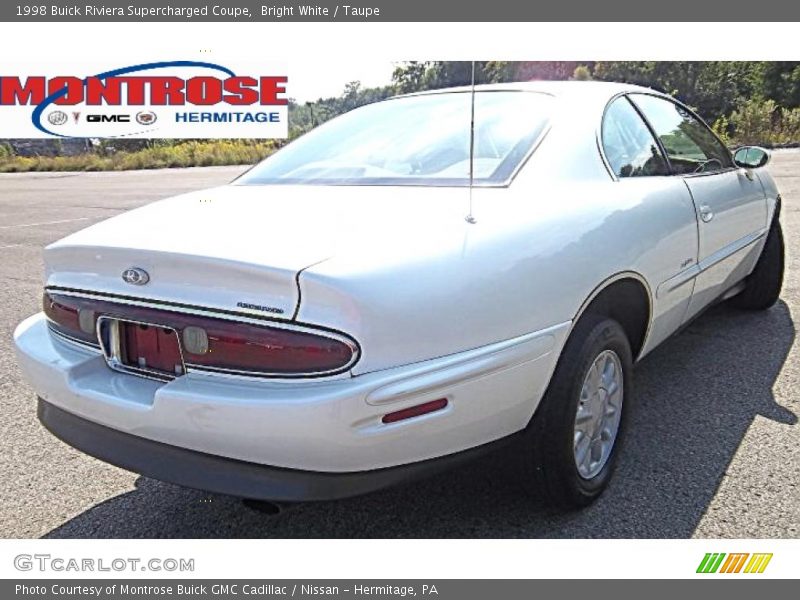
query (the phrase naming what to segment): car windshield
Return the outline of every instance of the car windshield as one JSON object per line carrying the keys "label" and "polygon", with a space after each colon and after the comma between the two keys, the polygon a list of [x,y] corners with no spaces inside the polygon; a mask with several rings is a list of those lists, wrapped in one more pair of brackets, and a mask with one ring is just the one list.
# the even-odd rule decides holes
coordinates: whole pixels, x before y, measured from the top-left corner
{"label": "car windshield", "polygon": [[[288,145],[263,161],[237,180],[236,184],[414,185],[464,186],[469,184],[470,124],[470,92],[450,92],[392,99],[361,107],[322,125]],[[546,128],[553,98],[543,93],[512,91],[484,91],[476,93],[475,110],[474,183],[478,185],[499,185],[507,182]]]}

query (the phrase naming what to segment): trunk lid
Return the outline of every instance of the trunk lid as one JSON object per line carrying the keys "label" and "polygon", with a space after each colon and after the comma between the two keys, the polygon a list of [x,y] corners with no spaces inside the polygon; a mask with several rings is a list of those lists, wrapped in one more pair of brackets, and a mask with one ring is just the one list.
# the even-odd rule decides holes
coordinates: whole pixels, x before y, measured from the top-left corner
{"label": "trunk lid", "polygon": [[[398,244],[408,240],[423,221],[427,230],[432,220],[463,221],[466,207],[466,190],[462,188],[287,186],[250,186],[228,185],[157,202],[101,222],[50,245],[45,252],[47,285],[237,311],[291,320],[300,301],[296,276],[303,269],[326,260],[343,248],[352,249],[360,237],[374,243]],[[145,270],[150,280],[144,285],[133,285],[123,280],[122,273],[131,267]]]}

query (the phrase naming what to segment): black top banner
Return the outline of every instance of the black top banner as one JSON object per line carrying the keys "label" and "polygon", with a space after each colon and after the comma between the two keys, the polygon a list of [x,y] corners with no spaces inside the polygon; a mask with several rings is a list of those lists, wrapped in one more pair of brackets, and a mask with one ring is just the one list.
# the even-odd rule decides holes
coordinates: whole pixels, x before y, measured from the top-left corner
{"label": "black top banner", "polygon": [[761,0],[756,4],[742,0],[714,0],[707,2],[680,0],[658,3],[635,0],[606,0],[602,2],[563,0],[557,2],[537,0],[446,1],[424,0],[371,0],[355,3],[342,3],[320,0],[316,2],[239,0],[235,2],[199,3],[189,0],[162,1],[106,0],[95,2],[56,0],[37,3],[11,0],[0,4],[0,21],[31,22],[150,22],[179,21],[277,22],[281,21],[400,22],[632,22],[636,21],[705,22],[741,22],[800,21],[800,3],[783,0]]}

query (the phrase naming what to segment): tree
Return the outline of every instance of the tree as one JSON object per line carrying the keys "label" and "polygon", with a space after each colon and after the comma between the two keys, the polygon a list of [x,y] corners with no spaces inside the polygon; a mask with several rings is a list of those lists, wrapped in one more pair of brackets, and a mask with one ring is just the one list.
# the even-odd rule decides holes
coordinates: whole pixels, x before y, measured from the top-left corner
{"label": "tree", "polygon": [[[393,74],[393,81],[398,92],[405,93],[450,87],[469,85],[472,80],[472,61],[451,61],[413,62],[398,63]],[[490,61],[475,61],[475,84],[509,81],[509,66],[516,63]]]}
{"label": "tree", "polygon": [[396,65],[392,75],[392,80],[397,91],[402,94],[414,92],[422,89],[423,79],[428,68],[431,63],[427,62],[410,61],[403,63],[399,63]]}
{"label": "tree", "polygon": [[594,69],[594,79],[637,84],[673,95],[695,109],[703,116],[711,121],[722,115],[729,114],[745,99],[751,97],[759,92],[763,78],[763,63],[755,62],[709,61],[619,61],[617,62],[597,62]]}
{"label": "tree", "polygon": [[800,106],[800,62],[765,62],[763,69],[763,94],[765,98],[774,100],[780,105],[791,108]]}
{"label": "tree", "polygon": [[588,81],[592,79],[592,75],[591,71],[587,65],[578,65],[575,69],[571,78],[578,81]]}
{"label": "tree", "polygon": [[[561,61],[475,61],[475,80],[477,84],[486,83],[539,80],[602,80],[637,84],[673,95],[695,109],[711,123],[718,122],[720,129],[733,133],[730,116],[752,99],[762,103],[773,99],[777,106],[789,109],[800,106],[800,62],[664,61],[617,61],[607,62]],[[356,81],[348,83],[341,96],[317,100],[302,106],[290,102],[290,138],[294,137],[337,115],[362,105],[394,95],[447,87],[469,85],[472,78],[472,63],[468,61],[409,61],[397,63],[392,76],[392,85],[378,88],[364,88]],[[786,112],[786,120],[793,122],[796,112]]]}

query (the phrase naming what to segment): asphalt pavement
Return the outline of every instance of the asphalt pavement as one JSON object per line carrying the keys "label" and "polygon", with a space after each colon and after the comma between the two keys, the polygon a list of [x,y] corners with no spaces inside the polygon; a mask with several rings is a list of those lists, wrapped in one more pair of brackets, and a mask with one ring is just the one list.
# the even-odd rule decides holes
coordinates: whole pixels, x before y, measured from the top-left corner
{"label": "asphalt pavement", "polygon": [[232,167],[112,173],[49,173],[0,175],[0,534],[7,538],[145,537],[347,537],[563,537],[567,538],[698,537],[745,538],[798,537],[800,529],[800,355],[794,315],[800,315],[800,151],[776,152],[770,167],[784,195],[783,222],[787,247],[787,273],[781,302],[765,313],[746,313],[723,306],[715,307],[640,362],[635,372],[636,404],[627,443],[613,484],[595,505],[579,513],[559,514],[528,498],[517,483],[510,449],[441,475],[362,497],[340,501],[289,506],[276,515],[233,498],[191,490],[137,476],[79,453],[52,437],[36,420],[36,400],[15,363],[11,333],[18,322],[40,309],[43,265],[40,252],[45,245],[97,221],[172,194],[228,182],[244,168]]}

